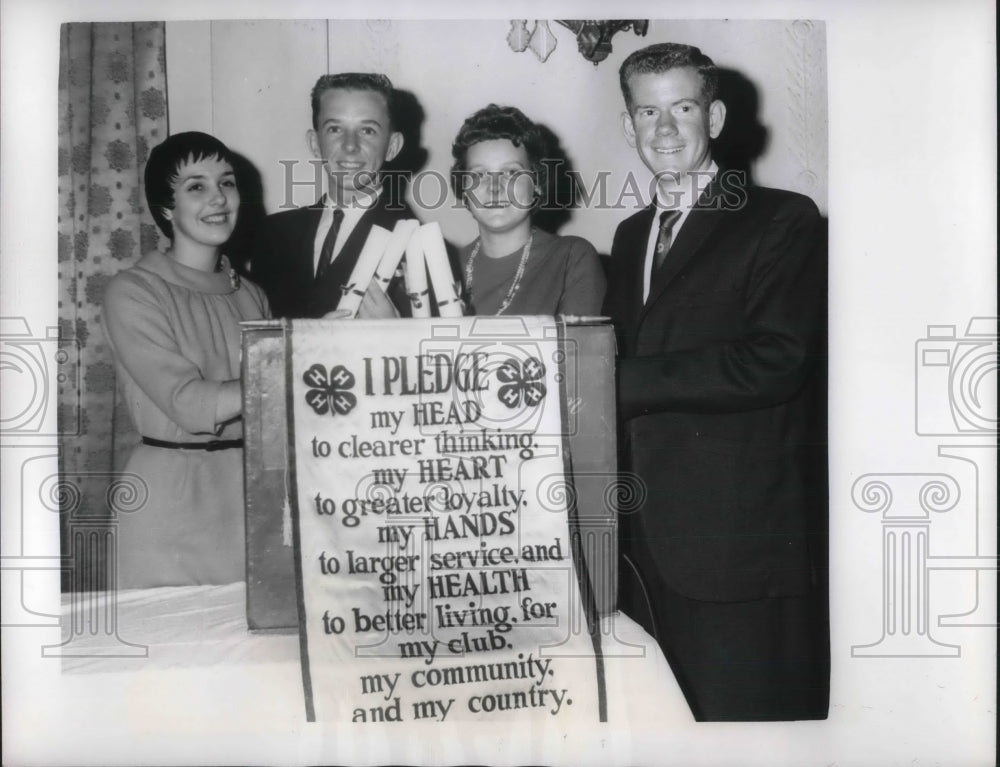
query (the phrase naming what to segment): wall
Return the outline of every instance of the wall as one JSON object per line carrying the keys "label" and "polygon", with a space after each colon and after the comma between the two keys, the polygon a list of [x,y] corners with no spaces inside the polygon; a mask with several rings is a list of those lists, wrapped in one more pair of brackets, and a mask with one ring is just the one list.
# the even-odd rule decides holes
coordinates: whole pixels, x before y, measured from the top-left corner
{"label": "wall", "polygon": [[[452,21],[232,21],[168,22],[166,31],[170,130],[201,129],[215,134],[254,163],[261,172],[268,212],[286,202],[285,170],[278,160],[309,160],[305,135],[310,125],[309,91],[320,73],[344,71],[383,71],[400,88],[414,93],[425,113],[421,142],[428,155],[425,168],[445,175],[451,164],[450,144],[466,116],[489,102],[514,105],[555,132],[574,167],[591,186],[599,171],[609,171],[609,200],[614,203],[632,171],[645,193],[650,178],[621,132],[622,101],[616,72],[628,53],[653,42],[674,41],[698,45],[720,66],[738,71],[757,89],[759,120],[768,133],[763,153],[752,168],[756,182],[808,193],[826,214],[827,196],[826,31],[821,23],[778,21],[652,21],[645,38],[626,31],[615,36],[611,55],[596,67],[578,53],[572,32],[550,21],[558,45],[545,64],[529,50],[516,54],[506,44],[509,22],[502,20]],[[587,212],[577,211],[561,232],[586,237],[601,251],[608,252],[615,226],[630,211],[592,206]],[[423,220],[439,220],[448,238],[462,244],[475,237],[475,226],[449,195],[445,207],[419,211]],[[440,186],[430,179],[419,187],[420,198],[430,204],[441,197]],[[293,203],[306,205],[315,199],[314,190],[307,185],[291,187]],[[307,182],[314,177],[309,165],[299,165],[293,178]]]}

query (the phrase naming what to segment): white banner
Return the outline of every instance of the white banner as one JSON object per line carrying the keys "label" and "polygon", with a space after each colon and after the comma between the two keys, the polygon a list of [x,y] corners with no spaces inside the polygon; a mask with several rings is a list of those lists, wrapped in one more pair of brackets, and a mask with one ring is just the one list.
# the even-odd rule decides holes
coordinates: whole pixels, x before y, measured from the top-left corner
{"label": "white banner", "polygon": [[589,592],[581,599],[582,562],[577,561],[568,523],[575,509],[562,419],[565,350],[553,318],[514,317],[293,323],[289,336],[290,454],[304,689],[309,720],[368,723],[416,721],[606,719],[602,665]]}

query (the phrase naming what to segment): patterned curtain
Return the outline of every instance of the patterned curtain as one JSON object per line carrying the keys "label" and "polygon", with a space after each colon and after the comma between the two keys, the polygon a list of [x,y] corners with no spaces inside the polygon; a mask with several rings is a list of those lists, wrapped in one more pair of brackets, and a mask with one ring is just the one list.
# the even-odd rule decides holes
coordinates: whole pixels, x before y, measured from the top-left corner
{"label": "patterned curtain", "polygon": [[145,206],[142,173],[149,149],[167,136],[164,23],[71,23],[62,25],[59,82],[59,235],[58,239],[60,336],[73,342],[78,360],[80,390],[59,387],[60,473],[59,499],[62,522],[62,554],[66,563],[63,590],[106,588],[105,558],[112,550],[115,515],[137,509],[143,501],[141,487],[121,482],[118,474],[137,440],[129,426],[127,411],[117,402],[114,368],[100,320],[104,288],[115,273],[134,264],[143,255],[161,247],[160,234]]}

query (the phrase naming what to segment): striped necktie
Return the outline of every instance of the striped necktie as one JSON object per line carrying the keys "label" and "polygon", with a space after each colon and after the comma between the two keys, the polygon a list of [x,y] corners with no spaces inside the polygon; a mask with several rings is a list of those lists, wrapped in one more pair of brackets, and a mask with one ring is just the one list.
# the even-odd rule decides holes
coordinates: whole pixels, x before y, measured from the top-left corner
{"label": "striped necktie", "polygon": [[334,248],[339,230],[344,217],[344,211],[339,208],[335,208],[333,212],[333,222],[322,244],[319,261],[316,272],[315,280],[320,280],[333,261],[333,256]]}
{"label": "striped necktie", "polygon": [[675,210],[666,210],[660,216],[660,228],[654,252],[654,258],[653,273],[655,274],[660,268],[664,262],[668,251],[672,242],[672,233],[673,227],[677,220],[680,216],[682,212]]}

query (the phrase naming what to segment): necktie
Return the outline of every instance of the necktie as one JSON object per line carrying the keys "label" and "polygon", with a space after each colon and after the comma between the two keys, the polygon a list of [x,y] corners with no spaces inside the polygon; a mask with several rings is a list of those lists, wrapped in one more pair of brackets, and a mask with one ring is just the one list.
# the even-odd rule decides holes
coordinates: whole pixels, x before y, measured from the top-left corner
{"label": "necktie", "polygon": [[322,244],[319,261],[316,272],[316,280],[321,279],[323,275],[332,262],[334,248],[339,230],[344,217],[344,211],[339,208],[335,208],[333,212],[333,222]]}
{"label": "necktie", "polygon": [[660,228],[654,252],[654,258],[653,273],[655,274],[660,268],[664,262],[672,241],[672,233],[673,227],[677,220],[680,216],[682,212],[675,210],[669,210],[663,212],[660,216]]}

